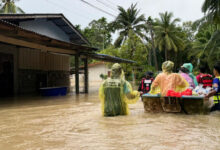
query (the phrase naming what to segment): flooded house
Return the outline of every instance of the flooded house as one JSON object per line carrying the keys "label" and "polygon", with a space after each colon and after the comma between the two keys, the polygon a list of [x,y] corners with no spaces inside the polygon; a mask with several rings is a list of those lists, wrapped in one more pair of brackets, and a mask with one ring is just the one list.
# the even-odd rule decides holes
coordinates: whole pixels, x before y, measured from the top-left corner
{"label": "flooded house", "polygon": [[126,62],[130,63],[130,61],[106,55],[96,54],[96,48],[91,47],[88,41],[72,24],[64,15],[60,14],[1,14],[0,17],[0,96],[8,96],[20,94],[28,94],[37,93],[41,87],[59,87],[63,86],[69,88],[70,84],[69,74],[70,76],[70,60],[71,56],[75,56],[75,65],[74,72],[76,84],[75,85],[75,92],[79,94],[79,60],[81,59],[84,63],[84,74],[85,76],[84,81],[85,85],[84,92],[88,94],[88,84],[89,80],[88,75],[88,59],[97,59],[105,61],[118,62]]}
{"label": "flooded house", "polygon": [[88,69],[90,82],[102,82],[103,80],[101,76],[110,76],[111,69],[106,62],[102,61],[98,62],[92,63],[88,65]]}

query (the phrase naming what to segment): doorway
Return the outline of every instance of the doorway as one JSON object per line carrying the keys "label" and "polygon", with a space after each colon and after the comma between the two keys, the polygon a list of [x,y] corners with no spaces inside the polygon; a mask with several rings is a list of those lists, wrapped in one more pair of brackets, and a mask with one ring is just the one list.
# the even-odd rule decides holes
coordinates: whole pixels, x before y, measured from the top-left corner
{"label": "doorway", "polygon": [[11,54],[0,53],[0,97],[11,96],[13,96],[14,92],[14,64],[13,66],[14,62],[13,55]]}

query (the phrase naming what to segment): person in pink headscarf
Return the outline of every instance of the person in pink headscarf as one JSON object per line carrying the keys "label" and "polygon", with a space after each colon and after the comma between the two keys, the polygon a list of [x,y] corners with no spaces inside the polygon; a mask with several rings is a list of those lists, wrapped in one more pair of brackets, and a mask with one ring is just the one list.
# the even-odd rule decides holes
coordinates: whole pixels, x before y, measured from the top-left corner
{"label": "person in pink headscarf", "polygon": [[180,75],[189,83],[189,87],[194,89],[195,87],[195,85],[192,78],[190,77],[188,73],[189,73],[189,70],[186,68],[182,66],[180,69]]}

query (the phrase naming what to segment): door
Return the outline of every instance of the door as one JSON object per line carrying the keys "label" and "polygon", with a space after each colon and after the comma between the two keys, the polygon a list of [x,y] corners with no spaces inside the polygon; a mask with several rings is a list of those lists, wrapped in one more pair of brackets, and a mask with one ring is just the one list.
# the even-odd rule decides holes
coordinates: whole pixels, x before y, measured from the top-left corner
{"label": "door", "polygon": [[14,71],[13,67],[14,68],[13,64],[14,64],[13,56],[12,54],[8,54],[0,53],[0,94],[1,98],[3,96],[13,96],[14,86],[14,74],[13,69]]}

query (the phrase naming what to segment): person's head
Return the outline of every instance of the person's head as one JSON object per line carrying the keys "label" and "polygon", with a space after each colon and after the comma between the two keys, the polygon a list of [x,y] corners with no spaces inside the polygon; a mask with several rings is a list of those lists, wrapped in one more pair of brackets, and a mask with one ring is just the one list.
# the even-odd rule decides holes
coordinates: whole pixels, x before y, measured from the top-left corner
{"label": "person's head", "polygon": [[214,66],[213,72],[215,76],[219,76],[220,74],[220,62],[218,61]]}
{"label": "person's head", "polygon": [[181,72],[186,73],[187,73],[188,75],[189,71],[187,68],[183,67],[181,67],[180,70]]}
{"label": "person's head", "polygon": [[166,61],[162,64],[162,68],[163,72],[168,73],[172,73],[172,71],[174,67],[174,63],[171,61]]}
{"label": "person's head", "polygon": [[205,73],[206,71],[206,67],[204,66],[200,66],[199,69],[200,73]]}
{"label": "person's head", "polygon": [[193,69],[193,65],[190,63],[184,63],[182,67],[183,67],[189,70],[189,73],[192,73]]}
{"label": "person's head", "polygon": [[120,64],[116,63],[112,66],[111,71],[112,69],[111,77],[114,78],[120,78],[120,77],[122,73],[122,68]]}
{"label": "person's head", "polygon": [[145,77],[148,78],[152,78],[153,76],[153,72],[149,71],[148,70],[145,74]]}

